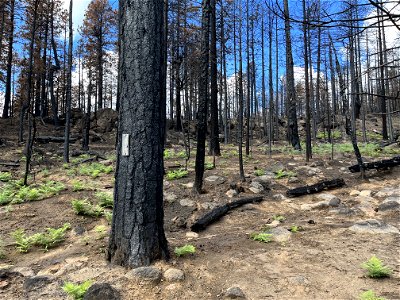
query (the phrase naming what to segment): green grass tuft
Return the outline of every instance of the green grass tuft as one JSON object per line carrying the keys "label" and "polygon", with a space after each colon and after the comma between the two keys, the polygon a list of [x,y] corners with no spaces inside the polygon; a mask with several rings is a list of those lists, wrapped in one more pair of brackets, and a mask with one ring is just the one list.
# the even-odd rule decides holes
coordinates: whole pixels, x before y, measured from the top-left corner
{"label": "green grass tuft", "polygon": [[196,252],[196,248],[192,245],[188,244],[181,247],[176,247],[174,251],[175,255],[179,257],[185,255],[190,254],[194,254]]}
{"label": "green grass tuft", "polygon": [[271,242],[272,234],[263,232],[261,233],[253,233],[250,235],[250,239],[261,242],[266,243]]}
{"label": "green grass tuft", "polygon": [[174,180],[182,178],[187,176],[188,175],[188,171],[183,169],[179,169],[179,170],[168,171],[166,175],[167,180]]}
{"label": "green grass tuft", "polygon": [[3,182],[9,182],[12,178],[12,177],[11,173],[7,172],[0,172],[0,181]]}
{"label": "green grass tuft", "polygon": [[275,174],[275,179],[280,179],[288,177],[289,178],[296,176],[296,173],[292,172],[293,171],[278,170]]}
{"label": "green grass tuft", "polygon": [[265,171],[260,169],[256,169],[258,170],[255,170],[254,174],[257,176],[261,176],[265,175]]}

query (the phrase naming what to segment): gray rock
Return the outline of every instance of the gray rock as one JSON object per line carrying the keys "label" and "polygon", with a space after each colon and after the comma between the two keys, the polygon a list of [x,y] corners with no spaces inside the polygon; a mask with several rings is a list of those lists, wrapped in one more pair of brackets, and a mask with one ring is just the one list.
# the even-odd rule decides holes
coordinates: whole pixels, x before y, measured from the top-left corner
{"label": "gray rock", "polygon": [[266,227],[271,228],[275,228],[280,225],[280,221],[276,220],[275,220],[270,223],[265,225]]}
{"label": "gray rock", "polygon": [[315,168],[308,166],[299,166],[294,169],[297,171],[303,173],[310,176],[314,176],[322,172],[321,171],[319,168]]}
{"label": "gray rock", "polygon": [[193,207],[195,206],[195,202],[191,200],[185,198],[185,199],[180,200],[180,205],[186,207]]}
{"label": "gray rock", "polygon": [[199,236],[199,234],[195,232],[189,231],[191,232],[187,232],[186,235],[186,237],[190,239],[194,238],[198,238]]}
{"label": "gray rock", "polygon": [[148,267],[141,267],[133,269],[132,271],[127,274],[129,278],[131,276],[137,279],[148,282],[156,283],[160,282],[160,281],[162,277],[162,273],[159,269],[155,267],[150,266]]}
{"label": "gray rock", "polygon": [[25,277],[33,277],[35,276],[35,272],[30,268],[26,267],[14,267],[13,269],[12,267],[12,272],[15,272],[20,274]]}
{"label": "gray rock", "polygon": [[379,204],[378,211],[400,211],[400,202],[398,201],[386,201],[386,200],[381,204],[380,205]]}
{"label": "gray rock", "polygon": [[316,196],[317,199],[322,200],[329,206],[335,207],[339,206],[340,202],[341,202],[339,198],[332,194],[327,193],[323,193]]}
{"label": "gray rock", "polygon": [[164,193],[164,197],[165,201],[166,201],[171,203],[177,200],[177,196],[173,193]]}
{"label": "gray rock", "polygon": [[33,291],[34,290],[43,289],[43,287],[51,283],[52,279],[50,277],[46,276],[34,276],[26,279],[23,285],[24,290],[27,292]]}
{"label": "gray rock", "polygon": [[83,300],[117,300],[121,299],[121,295],[120,292],[113,287],[108,283],[95,283],[89,288],[84,296]]}
{"label": "gray rock", "polygon": [[400,188],[387,187],[380,190],[376,195],[375,193],[375,197],[381,198],[384,197],[396,196],[400,196]]}
{"label": "gray rock", "polygon": [[272,196],[273,200],[279,201],[287,199],[283,194],[276,194]]}
{"label": "gray rock", "polygon": [[218,204],[210,202],[205,202],[201,204],[201,207],[206,210],[210,210],[213,209],[218,206]]}
{"label": "gray rock", "polygon": [[174,282],[183,281],[185,278],[184,272],[181,270],[173,268],[170,268],[164,272],[164,278],[169,282]]}
{"label": "gray rock", "polygon": [[371,197],[372,193],[372,191],[370,190],[364,190],[362,191],[361,191],[359,195],[362,196],[364,196]]}
{"label": "gray rock", "polygon": [[288,179],[288,183],[291,184],[295,183],[299,183],[301,181],[296,177],[291,177]]}
{"label": "gray rock", "polygon": [[184,187],[189,189],[193,188],[194,184],[194,182],[190,182],[185,184],[182,183],[182,187],[183,185]]}
{"label": "gray rock", "polygon": [[324,166],[324,162],[322,161],[315,161],[311,163],[310,166],[311,167],[320,167]]}
{"label": "gray rock", "polygon": [[258,194],[263,192],[264,190],[263,186],[260,183],[256,182],[252,182],[250,188],[249,188],[253,193]]}
{"label": "gray rock", "polygon": [[205,180],[206,181],[212,184],[217,184],[215,185],[223,184],[226,180],[225,178],[220,176],[212,175],[213,176],[206,177]]}
{"label": "gray rock", "polygon": [[354,225],[350,227],[349,226],[349,230],[356,232],[367,233],[378,234],[382,234],[399,233],[399,230],[395,227],[393,226],[377,220],[375,219],[370,219],[366,220],[360,221]]}
{"label": "gray rock", "polygon": [[286,229],[281,227],[279,227],[271,229],[270,233],[272,234],[272,240],[278,242],[283,243],[281,242],[286,242],[290,239],[291,235],[291,232]]}
{"label": "gray rock", "polygon": [[225,293],[225,297],[228,299],[245,299],[246,297],[244,293],[240,287],[234,286],[229,288],[228,288]]}
{"label": "gray rock", "polygon": [[235,189],[231,189],[227,191],[226,194],[229,198],[232,198],[238,195],[238,193]]}

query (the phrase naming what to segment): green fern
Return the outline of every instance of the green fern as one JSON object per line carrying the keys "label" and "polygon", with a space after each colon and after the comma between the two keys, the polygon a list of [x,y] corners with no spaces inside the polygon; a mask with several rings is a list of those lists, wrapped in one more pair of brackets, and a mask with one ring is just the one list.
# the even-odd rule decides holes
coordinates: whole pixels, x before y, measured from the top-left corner
{"label": "green fern", "polygon": [[65,282],[63,286],[63,290],[71,297],[75,300],[82,300],[87,291],[90,287],[92,284],[93,283],[89,280],[87,281],[86,281],[81,284],[76,284],[69,282]]}
{"label": "green fern", "polygon": [[182,178],[187,176],[188,175],[188,171],[183,169],[178,169],[180,170],[168,171],[166,175],[168,181],[169,180],[173,180]]}
{"label": "green fern", "polygon": [[385,266],[381,260],[374,255],[366,262],[362,263],[362,268],[366,269],[368,273],[368,277],[375,278],[381,278],[388,277],[391,275],[392,271],[389,267]]}
{"label": "green fern", "polygon": [[272,234],[263,232],[261,233],[253,233],[250,235],[250,239],[261,242],[266,243],[271,242]]}
{"label": "green fern", "polygon": [[93,217],[99,217],[103,215],[104,213],[104,209],[99,205],[92,205],[89,201],[85,199],[86,200],[73,200],[71,203],[74,210],[77,215],[83,215]]}
{"label": "green fern", "polygon": [[104,192],[97,192],[95,195],[95,197],[99,200],[99,204],[101,207],[108,208],[113,208],[114,203],[113,196],[112,194]]}
{"label": "green fern", "polygon": [[11,180],[12,178],[12,177],[11,173],[7,172],[0,172],[0,181],[3,182],[7,182]]}

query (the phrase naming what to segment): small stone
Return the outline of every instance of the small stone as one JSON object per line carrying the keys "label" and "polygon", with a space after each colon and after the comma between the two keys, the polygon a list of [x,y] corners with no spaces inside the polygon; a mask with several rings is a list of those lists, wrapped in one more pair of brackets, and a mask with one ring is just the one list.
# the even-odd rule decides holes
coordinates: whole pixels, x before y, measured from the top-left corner
{"label": "small stone", "polygon": [[84,296],[83,300],[117,300],[121,299],[121,295],[120,292],[113,287],[108,283],[95,283],[88,289]]}
{"label": "small stone", "polygon": [[246,297],[244,293],[241,289],[240,287],[234,286],[229,288],[228,288],[225,293],[225,297],[229,299],[245,299]]}
{"label": "small stone", "polygon": [[175,194],[171,193],[164,193],[164,198],[166,201],[171,203],[177,200],[177,196]]}
{"label": "small stone", "polygon": [[372,193],[372,191],[370,190],[364,190],[360,192],[359,196],[362,196],[371,197]]}
{"label": "small stone", "polygon": [[295,183],[299,183],[301,181],[296,177],[291,177],[288,179],[288,183],[291,184]]}
{"label": "small stone", "polygon": [[174,225],[179,228],[185,228],[186,226],[186,221],[183,217],[177,216],[172,219],[171,220]]}
{"label": "small stone", "polygon": [[186,233],[186,237],[191,239],[194,238],[198,238],[199,236],[199,234],[195,232],[189,231],[191,232],[188,232]]}
{"label": "small stone", "polygon": [[181,270],[173,268],[170,268],[164,272],[164,278],[169,282],[174,282],[183,281],[185,277],[184,272]]}
{"label": "small stone", "polygon": [[349,195],[353,197],[358,196],[360,193],[361,192],[357,190],[353,190],[349,192],[351,193]]}
{"label": "small stone", "polygon": [[291,235],[291,232],[286,229],[281,227],[279,227],[271,229],[270,233],[272,234],[272,240],[278,242],[283,243],[281,242],[286,242],[290,239]]}
{"label": "small stone", "polygon": [[324,166],[324,162],[322,161],[315,161],[311,163],[310,166],[311,167],[320,167]]}
{"label": "small stone", "polygon": [[133,269],[131,272],[127,273],[128,278],[129,277],[133,277],[143,281],[155,283],[159,283],[162,277],[162,273],[158,268],[150,266],[151,267],[141,267]]}
{"label": "small stone", "polygon": [[226,180],[225,178],[220,176],[212,175],[213,176],[206,177],[205,180],[206,181],[212,184],[217,184],[215,185],[223,184]]}
{"label": "small stone", "polygon": [[181,200],[180,201],[180,205],[186,207],[191,207],[195,206],[195,202],[191,200],[187,199],[183,199]]}
{"label": "small stone", "polygon": [[194,182],[188,182],[190,183],[182,184],[183,187],[184,185],[184,187],[189,189],[193,188],[194,184]]}
{"label": "small stone", "polygon": [[268,227],[271,228],[275,228],[280,225],[280,221],[276,220],[275,220],[270,223],[265,225]]}
{"label": "small stone", "polygon": [[283,194],[276,194],[272,196],[273,200],[279,201],[287,199]]}
{"label": "small stone", "polygon": [[226,194],[229,198],[232,198],[238,195],[238,193],[235,189],[231,189],[227,191]]}
{"label": "small stone", "polygon": [[254,194],[258,194],[262,193],[263,190],[258,189],[254,187],[250,187],[249,190],[253,192]]}
{"label": "small stone", "polygon": [[316,196],[317,199],[325,201],[328,205],[329,206],[338,206],[340,203],[340,199],[334,195],[332,194],[327,193],[323,193]]}

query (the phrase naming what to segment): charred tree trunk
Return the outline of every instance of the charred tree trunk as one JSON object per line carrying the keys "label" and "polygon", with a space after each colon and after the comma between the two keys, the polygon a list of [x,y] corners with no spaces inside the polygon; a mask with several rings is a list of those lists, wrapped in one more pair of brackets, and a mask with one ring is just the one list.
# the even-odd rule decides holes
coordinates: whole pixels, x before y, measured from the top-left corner
{"label": "charred tree trunk", "polygon": [[4,105],[3,114],[3,118],[7,118],[9,117],[9,113],[11,101],[11,90],[12,74],[13,52],[14,27],[14,16],[15,0],[10,0],[10,24],[8,44],[8,48],[6,74],[6,85]]}
{"label": "charred tree trunk", "polygon": [[200,61],[201,65],[201,72],[199,82],[199,99],[197,115],[197,148],[195,170],[195,174],[194,191],[198,193],[202,192],[204,170],[205,152],[205,144],[207,129],[208,86],[209,50],[210,47],[209,42],[209,38],[210,12],[211,14],[210,0],[203,0],[202,5],[202,27],[201,50],[201,57]]}
{"label": "charred tree trunk", "polygon": [[286,47],[286,76],[287,80],[286,87],[286,96],[288,108],[288,124],[287,133],[288,139],[295,150],[301,150],[300,139],[299,139],[297,118],[296,99],[295,91],[294,74],[294,66],[292,52],[292,48],[290,26],[290,17],[289,13],[288,0],[284,0],[285,27]]}
{"label": "charred tree trunk", "polygon": [[168,258],[168,246],[164,231],[163,192],[163,156],[165,125],[165,100],[163,91],[165,87],[164,56],[165,47],[163,34],[164,16],[163,12],[164,0],[158,0],[147,2],[136,0],[121,0],[119,10],[121,17],[121,55],[119,65],[121,76],[120,104],[118,140],[118,155],[114,196],[114,206],[112,227],[107,256],[111,263],[128,267],[136,267],[146,265],[159,258]]}
{"label": "charred tree trunk", "polygon": [[211,41],[210,46],[210,61],[211,65],[210,69],[211,81],[211,93],[210,97],[211,103],[210,107],[211,109],[210,148],[210,152],[212,155],[221,156],[219,138],[218,113],[218,98],[217,75],[217,59],[216,36],[216,0],[211,0],[210,3],[211,7],[210,22],[210,37]]}

